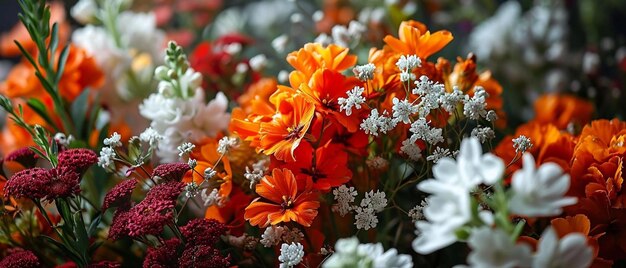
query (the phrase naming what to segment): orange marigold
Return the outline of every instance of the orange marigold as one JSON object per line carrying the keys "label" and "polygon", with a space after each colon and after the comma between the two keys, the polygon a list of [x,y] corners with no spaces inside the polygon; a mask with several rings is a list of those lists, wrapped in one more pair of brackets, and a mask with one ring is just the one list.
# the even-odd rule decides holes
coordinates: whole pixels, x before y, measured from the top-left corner
{"label": "orange marigold", "polygon": [[401,22],[398,33],[399,39],[389,35],[384,38],[384,42],[397,52],[406,55],[416,55],[423,60],[427,59],[431,55],[439,51],[440,50],[453,40],[452,34],[447,30],[438,31],[432,34],[428,31],[426,26],[422,23],[412,20]]}

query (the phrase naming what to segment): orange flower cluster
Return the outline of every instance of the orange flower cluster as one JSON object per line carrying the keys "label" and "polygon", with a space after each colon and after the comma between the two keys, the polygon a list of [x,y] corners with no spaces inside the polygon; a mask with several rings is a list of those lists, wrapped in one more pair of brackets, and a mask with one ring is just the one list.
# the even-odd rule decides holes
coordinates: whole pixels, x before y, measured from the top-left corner
{"label": "orange flower cluster", "polygon": [[[626,123],[617,119],[589,121],[593,112],[593,106],[585,101],[569,96],[542,96],[535,104],[536,118],[530,122],[519,127],[514,136],[505,137],[494,151],[506,161],[514,162],[507,170],[509,174],[520,168],[518,159],[520,154],[513,150],[511,139],[523,134],[530,139],[533,145],[527,152],[533,154],[538,165],[548,162],[555,162],[571,175],[571,183],[568,195],[579,198],[578,204],[565,208],[565,218],[553,219],[552,224],[560,237],[570,232],[579,232],[588,236],[589,244],[595,247],[593,267],[610,267],[614,261],[624,259],[626,255],[626,195],[622,193],[623,181],[622,168],[625,155]],[[571,133],[580,125],[585,125],[579,133]]]}

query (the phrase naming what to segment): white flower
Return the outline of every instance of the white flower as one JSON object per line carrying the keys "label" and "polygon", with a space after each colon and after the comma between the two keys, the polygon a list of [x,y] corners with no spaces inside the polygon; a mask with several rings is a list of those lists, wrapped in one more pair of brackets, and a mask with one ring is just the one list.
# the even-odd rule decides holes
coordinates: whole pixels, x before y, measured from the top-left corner
{"label": "white flower", "polygon": [[[70,141],[66,136],[64,133],[59,132],[55,134],[53,138],[55,142],[56,142],[60,145],[67,146],[69,146],[70,142]],[[71,134],[70,137],[72,137]]]}
{"label": "white flower", "polygon": [[246,173],[245,171],[244,176],[250,183],[250,189],[254,189],[254,186],[263,178],[265,174],[265,170],[255,169],[253,167],[252,171],[247,165],[246,168]]}
{"label": "white flower", "polygon": [[98,10],[98,4],[93,0],[80,0],[71,8],[70,12],[71,16],[79,22],[83,24],[87,24],[93,22],[94,19]]}
{"label": "white flower", "polygon": [[433,163],[437,163],[439,160],[447,157],[447,158],[451,157],[451,153],[450,153],[449,149],[440,147],[436,147],[432,154],[427,157],[426,159],[429,161],[433,161]]}
{"label": "white flower", "polygon": [[257,71],[257,72],[263,69],[267,64],[267,57],[263,54],[259,54],[249,59],[249,64],[253,71]]}
{"label": "white flower", "polygon": [[372,109],[369,116],[365,119],[363,121],[360,125],[360,128],[367,134],[371,135],[378,136],[378,131],[380,123],[379,122],[379,114],[377,109]]}
{"label": "white flower", "polygon": [[587,244],[587,238],[579,233],[570,233],[559,240],[556,233],[552,227],[548,227],[543,233],[538,245],[538,248],[532,263],[532,267],[557,267],[580,268],[589,267],[593,260],[593,250]]}
{"label": "white flower", "polygon": [[340,111],[345,110],[346,115],[350,116],[352,112],[352,108],[356,106],[356,109],[361,109],[361,105],[367,100],[361,95],[364,91],[364,87],[355,86],[353,89],[346,92],[348,98],[341,97],[336,100],[340,106]]}
{"label": "white flower", "polygon": [[366,192],[364,197],[361,201],[361,207],[365,207],[372,208],[375,212],[379,212],[383,210],[387,205],[387,201],[385,192],[380,192],[378,189],[375,193],[372,189],[370,192]]}
{"label": "white flower", "polygon": [[224,137],[219,140],[218,145],[217,152],[224,155],[226,154],[232,149],[237,146],[238,143],[237,138],[233,137]]}
{"label": "white flower", "polygon": [[116,132],[114,132],[109,138],[105,138],[103,142],[104,145],[114,148],[122,146],[121,137],[121,135]]}
{"label": "white flower", "polygon": [[118,30],[120,35],[120,39],[124,47],[133,49],[150,54],[155,61],[161,58],[164,41],[165,37],[165,33],[157,28],[156,21],[156,16],[153,12],[145,13],[139,13],[128,11],[124,11],[118,16],[116,21]]}
{"label": "white flower", "polygon": [[214,177],[217,173],[213,168],[209,167],[208,167],[204,170],[204,174],[203,176],[205,180],[209,180]]}
{"label": "white flower", "polygon": [[220,195],[218,189],[214,188],[211,192],[207,194],[208,190],[209,189],[203,189],[205,190],[201,192],[201,197],[204,202],[205,207],[206,206],[212,206],[216,205],[216,206],[220,207],[224,206],[225,202],[224,197]]}
{"label": "white flower", "polygon": [[261,235],[261,239],[262,240],[258,241],[266,247],[271,247],[277,245],[282,241],[282,237],[285,232],[285,228],[287,228],[287,227],[271,225],[265,229],[263,234]]}
{"label": "white flower", "polygon": [[353,72],[358,79],[362,81],[365,81],[373,79],[375,70],[376,70],[376,66],[371,63],[367,63],[369,64],[362,65],[358,65],[353,68]]}
{"label": "white flower", "polygon": [[532,260],[531,249],[527,244],[515,244],[507,234],[500,229],[495,229],[484,227],[473,230],[468,240],[468,245],[472,250],[468,256],[468,264],[472,267],[529,267]]}
{"label": "white flower", "polygon": [[181,157],[184,155],[191,153],[195,146],[194,144],[189,142],[184,142],[186,143],[183,143],[179,146],[177,148],[179,152],[179,157]]}
{"label": "white flower", "polygon": [[284,52],[289,41],[289,37],[285,34],[284,34],[277,37],[273,40],[272,39],[271,45],[276,51],[280,53]]}
{"label": "white flower", "polygon": [[412,259],[410,255],[402,254],[398,254],[397,250],[392,248],[385,252],[381,244],[360,244],[357,237],[339,239],[335,245],[335,252],[322,264],[322,268],[352,267],[397,268],[408,268],[413,267]]}
{"label": "white flower", "polygon": [[495,138],[495,132],[489,127],[482,127],[478,126],[472,130],[471,135],[473,137],[475,137],[479,139],[481,143],[484,143],[489,140]]}
{"label": "white flower", "polygon": [[197,160],[195,159],[191,159],[191,157],[188,161],[188,164],[191,169],[195,169],[195,168],[197,165]]}
{"label": "white flower", "polygon": [[546,216],[554,216],[562,213],[562,207],[575,204],[577,200],[575,197],[564,197],[570,186],[570,178],[568,174],[564,174],[560,166],[554,163],[545,163],[536,170],[535,161],[531,154],[525,153],[523,156],[523,169],[519,170],[513,174],[511,185],[512,196],[509,202],[509,207],[511,212],[517,214],[531,217]]}
{"label": "white flower", "polygon": [[513,143],[513,147],[515,148],[516,152],[524,152],[531,148],[532,148],[533,145],[530,139],[527,137],[523,135],[521,135],[516,138],[512,139]]}
{"label": "white flower", "polygon": [[283,243],[280,248],[281,253],[278,259],[281,263],[279,268],[284,268],[291,267],[295,266],[301,262],[304,256],[304,252],[302,244],[298,243],[292,243],[290,244]]}
{"label": "white flower", "polygon": [[484,88],[478,86],[474,88],[474,94],[470,99],[469,95],[465,95],[463,111],[464,115],[473,120],[477,120],[481,118],[485,118],[487,114],[486,105],[487,107],[486,99],[488,95],[484,89]]}
{"label": "white flower", "polygon": [[359,195],[358,194],[354,187],[347,187],[344,185],[342,185],[332,191],[334,198],[337,202],[336,206],[333,206],[333,211],[337,211],[341,216],[344,216],[352,210],[351,202],[354,202],[355,196]]}
{"label": "white flower", "polygon": [[163,140],[163,136],[162,136],[156,131],[151,127],[150,127],[146,129],[140,134],[139,138],[141,141],[149,143],[151,147],[152,146],[156,145],[158,141]]}
{"label": "white flower", "polygon": [[403,55],[397,60],[396,65],[401,71],[406,72],[404,71],[409,71],[417,67],[421,67],[421,59],[415,55]]}
{"label": "white flower", "polygon": [[473,137],[470,137],[463,140],[461,144],[461,148],[456,161],[450,158],[441,158],[433,168],[433,174],[436,179],[439,180],[464,187],[469,190],[482,183],[491,185],[498,181],[502,177],[505,166],[502,160],[496,156],[490,153],[482,154],[482,150],[479,140]]}
{"label": "white flower", "polygon": [[487,113],[487,115],[485,117],[486,120],[490,122],[493,122],[498,119],[498,117],[495,111],[493,110],[489,110]]}
{"label": "white flower", "polygon": [[422,158],[421,151],[421,150],[417,144],[409,139],[407,139],[402,142],[402,147],[401,145],[400,151],[405,154],[413,161],[417,161]]}
{"label": "white flower", "polygon": [[406,99],[400,101],[398,98],[394,97],[392,101],[393,102],[392,113],[393,119],[397,122],[402,122],[406,124],[410,123],[410,117],[419,110],[418,106],[412,104]]}
{"label": "white flower", "polygon": [[190,198],[194,197],[199,193],[200,189],[198,184],[192,181],[192,182],[186,184],[184,189],[186,197]]}
{"label": "white flower", "polygon": [[114,159],[116,156],[115,150],[110,147],[103,147],[100,152],[100,155],[98,159],[98,165],[103,168],[107,169],[108,168],[113,167],[114,161]]}
{"label": "white flower", "polygon": [[355,224],[357,228],[357,229],[361,229],[368,230],[371,228],[375,228],[377,226],[378,220],[378,219],[374,212],[374,209],[370,207],[357,207],[354,209],[356,213],[355,218]]}
{"label": "white flower", "polygon": [[423,199],[419,205],[417,205],[408,212],[408,215],[411,219],[413,223],[417,222],[419,220],[424,220],[423,209],[428,206],[428,201]]}
{"label": "white flower", "polygon": [[470,198],[468,190],[463,187],[438,180],[431,179],[420,182],[417,188],[424,192],[433,194],[428,199],[428,206],[424,207],[423,212],[424,216],[427,221],[416,221],[416,227],[418,236],[412,243],[413,249],[420,254],[428,254],[452,244],[457,241],[456,230],[466,224],[471,218]]}
{"label": "white flower", "polygon": [[459,103],[464,99],[464,95],[459,89],[457,86],[454,86],[452,92],[441,95],[439,101],[444,110],[451,114],[455,111]]}
{"label": "white flower", "polygon": [[431,128],[425,118],[422,117],[417,120],[411,124],[409,131],[413,133],[410,138],[411,142],[415,142],[419,139],[427,142],[432,145],[439,143],[444,141],[442,133],[442,129],[438,128]]}

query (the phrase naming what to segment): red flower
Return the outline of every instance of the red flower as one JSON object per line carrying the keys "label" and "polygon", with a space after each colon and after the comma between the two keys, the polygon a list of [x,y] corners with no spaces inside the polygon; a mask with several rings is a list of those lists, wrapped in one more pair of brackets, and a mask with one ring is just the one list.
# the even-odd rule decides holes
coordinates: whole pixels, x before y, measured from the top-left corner
{"label": "red flower", "polygon": [[62,152],[58,154],[58,160],[59,166],[66,166],[70,167],[78,173],[82,174],[91,166],[98,162],[98,158],[96,153],[88,149],[81,148],[79,149],[69,149]]}
{"label": "red flower", "polygon": [[40,199],[46,197],[48,193],[48,189],[49,177],[46,170],[42,168],[31,168],[16,173],[8,180],[4,186],[4,197],[12,196],[16,198],[20,198],[25,197],[33,199]]}
{"label": "red flower", "polygon": [[132,192],[136,188],[137,181],[133,179],[129,179],[131,180],[126,180],[121,182],[114,187],[106,194],[102,207],[103,211],[111,207],[122,206],[126,205],[129,206],[130,204]]}
{"label": "red flower", "polygon": [[14,249],[0,262],[0,267],[7,268],[33,268],[42,267],[36,255],[32,252],[27,250],[19,249]]}
{"label": "red flower", "polygon": [[228,230],[225,225],[213,219],[193,219],[184,226],[180,228],[181,232],[185,238],[187,244],[196,245],[206,244],[207,245],[212,245],[219,241],[221,235],[222,235]]}
{"label": "red flower", "polygon": [[186,247],[181,256],[179,260],[179,267],[184,268],[190,267],[191,268],[195,267],[218,268],[225,268],[230,266],[230,256],[223,257],[220,251],[211,246],[207,245],[196,245],[192,246]]}
{"label": "red flower", "polygon": [[177,250],[181,243],[177,238],[170,238],[172,239],[165,240],[160,247],[152,247],[148,248],[143,264],[143,268],[164,267],[178,267],[178,257]]}
{"label": "red flower", "polygon": [[71,196],[80,193],[80,175],[74,171],[71,167],[63,166],[58,166],[57,168],[51,169],[47,171],[48,177],[48,183],[49,191],[46,197],[48,199],[62,198]]}
{"label": "red flower", "polygon": [[120,207],[115,211],[110,228],[109,227],[108,239],[117,240],[125,236],[129,236],[128,232],[127,224],[131,215],[130,206],[126,207]]}
{"label": "red flower", "polygon": [[166,181],[181,181],[186,172],[190,170],[189,164],[185,163],[169,163],[167,164],[163,164],[156,167],[153,171],[152,176],[155,177],[159,177]]}
{"label": "red flower", "polygon": [[27,147],[23,147],[12,152],[5,157],[5,161],[12,161],[17,162],[26,168],[32,168],[36,165],[38,158],[34,151]]}

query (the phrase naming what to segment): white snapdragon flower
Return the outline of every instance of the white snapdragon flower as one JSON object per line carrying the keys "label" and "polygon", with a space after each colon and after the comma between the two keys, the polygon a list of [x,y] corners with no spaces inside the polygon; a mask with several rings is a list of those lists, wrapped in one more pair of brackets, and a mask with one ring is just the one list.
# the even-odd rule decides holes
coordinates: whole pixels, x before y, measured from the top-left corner
{"label": "white snapdragon flower", "polygon": [[504,268],[523,267],[529,267],[532,260],[531,249],[527,244],[515,244],[507,234],[500,229],[493,229],[489,227],[482,227],[477,229],[473,230],[468,240],[468,245],[472,250],[468,256],[467,260],[470,267],[500,267]]}
{"label": "white snapdragon flower", "polygon": [[363,87],[355,86],[354,88],[346,92],[348,98],[341,97],[336,100],[340,106],[340,112],[344,110],[346,115],[350,116],[352,112],[352,108],[361,109],[361,105],[365,103],[366,100],[364,96],[362,96],[364,89]]}
{"label": "white snapdragon flower", "polygon": [[161,59],[163,45],[165,40],[165,33],[161,30],[157,28],[156,20],[156,16],[154,12],[140,13],[128,11],[123,11],[118,17],[116,21],[120,36],[120,39],[124,47],[136,49],[139,52],[144,52],[150,54],[153,60]]}
{"label": "white snapdragon flower", "polygon": [[537,169],[535,166],[535,160],[531,154],[525,153],[523,156],[523,169],[519,170],[513,174],[511,185],[512,196],[509,202],[509,207],[511,212],[517,214],[531,217],[546,216],[554,216],[562,213],[562,207],[575,204],[577,200],[575,197],[564,197],[570,186],[570,178],[568,174],[564,174],[562,169],[556,163],[546,163],[542,165]]}
{"label": "white snapdragon flower", "polygon": [[532,267],[557,267],[580,268],[589,267],[593,260],[593,251],[591,247],[587,245],[587,238],[579,233],[570,233],[559,240],[558,236],[552,227],[548,227],[544,232],[538,244],[538,248],[532,263]]}
{"label": "white snapdragon flower", "polygon": [[377,268],[381,267],[396,268],[409,268],[414,266],[410,255],[402,254],[398,254],[397,250],[392,248],[385,252],[381,243],[373,244],[359,244],[357,237],[339,239],[335,245],[335,252],[322,264],[322,268],[352,267],[373,267]]}
{"label": "white snapdragon flower", "polygon": [[298,243],[292,243],[290,244],[282,243],[280,251],[281,253],[278,259],[281,263],[279,268],[290,268],[295,266],[299,264],[304,256],[304,252],[302,244]]}
{"label": "white snapdragon flower", "polygon": [[113,148],[122,146],[121,137],[121,135],[116,132],[114,132],[109,138],[105,138],[103,142],[104,145],[109,146]]}

